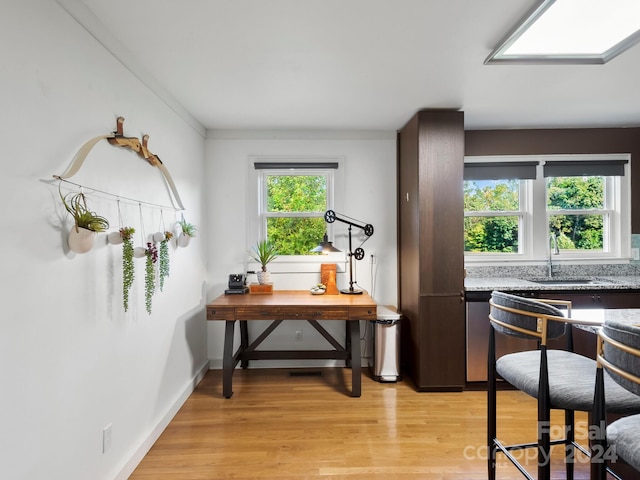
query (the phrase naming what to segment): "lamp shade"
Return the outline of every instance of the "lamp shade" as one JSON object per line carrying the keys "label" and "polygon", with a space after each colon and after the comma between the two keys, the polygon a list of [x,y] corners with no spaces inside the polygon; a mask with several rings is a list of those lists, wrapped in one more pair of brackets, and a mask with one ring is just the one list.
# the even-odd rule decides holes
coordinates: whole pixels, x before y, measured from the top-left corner
{"label": "lamp shade", "polygon": [[321,253],[325,254],[333,252],[342,252],[331,244],[333,242],[328,241],[328,237],[327,233],[325,233],[322,241],[318,244],[320,245],[309,251],[315,253]]}

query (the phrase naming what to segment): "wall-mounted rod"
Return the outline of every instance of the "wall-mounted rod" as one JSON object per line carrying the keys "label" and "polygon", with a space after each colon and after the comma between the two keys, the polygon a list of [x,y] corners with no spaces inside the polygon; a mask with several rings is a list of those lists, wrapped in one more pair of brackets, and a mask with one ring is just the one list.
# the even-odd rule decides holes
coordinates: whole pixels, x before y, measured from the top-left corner
{"label": "wall-mounted rod", "polygon": [[57,180],[68,184],[73,185],[82,189],[90,190],[92,192],[97,192],[114,198],[120,200],[125,200],[137,204],[139,204],[164,210],[169,210],[180,211],[185,210],[181,208],[177,208],[173,206],[168,206],[140,200],[112,193],[84,185],[69,181],[57,175],[54,175],[53,178]]}

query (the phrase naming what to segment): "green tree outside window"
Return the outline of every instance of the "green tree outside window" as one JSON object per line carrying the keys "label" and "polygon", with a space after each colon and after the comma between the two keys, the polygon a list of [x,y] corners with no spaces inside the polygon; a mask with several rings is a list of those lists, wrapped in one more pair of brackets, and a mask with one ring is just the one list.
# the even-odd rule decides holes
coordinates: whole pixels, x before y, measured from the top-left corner
{"label": "green tree outside window", "polygon": [[322,240],[326,227],[323,215],[327,208],[327,177],[323,175],[267,175],[266,180],[267,195],[266,199],[267,207],[266,215],[267,239],[276,246],[279,255],[309,255],[310,250],[317,246],[318,242]]}

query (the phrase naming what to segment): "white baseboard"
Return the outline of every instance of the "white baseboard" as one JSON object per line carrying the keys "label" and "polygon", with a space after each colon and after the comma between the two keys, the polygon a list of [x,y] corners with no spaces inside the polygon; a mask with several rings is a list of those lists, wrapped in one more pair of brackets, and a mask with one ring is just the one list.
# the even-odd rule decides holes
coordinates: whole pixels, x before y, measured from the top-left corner
{"label": "white baseboard", "polygon": [[186,401],[206,374],[209,369],[209,362],[205,362],[198,370],[196,374],[186,387],[182,393],[148,436],[136,450],[116,477],[115,480],[127,480],[139,464]]}

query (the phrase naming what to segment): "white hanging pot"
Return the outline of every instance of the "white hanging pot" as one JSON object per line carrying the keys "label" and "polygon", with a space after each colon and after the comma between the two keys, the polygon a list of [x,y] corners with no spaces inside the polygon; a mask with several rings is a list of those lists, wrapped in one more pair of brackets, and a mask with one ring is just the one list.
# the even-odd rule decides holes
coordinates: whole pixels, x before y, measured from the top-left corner
{"label": "white hanging pot", "polygon": [[96,232],[80,227],[73,226],[71,229],[68,236],[68,243],[70,250],[76,253],[81,254],[88,252],[93,247],[96,236]]}
{"label": "white hanging pot", "polygon": [[180,247],[186,247],[189,245],[191,237],[188,235],[184,233],[180,233],[177,240],[177,245]]}
{"label": "white hanging pot", "polygon": [[165,233],[163,232],[157,232],[152,235],[152,238],[155,243],[162,242],[165,238]]}
{"label": "white hanging pot", "polygon": [[146,252],[146,248],[142,247],[136,247],[134,248],[134,252],[133,254],[134,258],[141,258],[145,257]]}
{"label": "white hanging pot", "polygon": [[269,283],[270,279],[270,275],[268,271],[258,271],[257,274],[258,283],[262,285]]}
{"label": "white hanging pot", "polygon": [[122,244],[123,243],[123,239],[120,231],[116,231],[108,234],[107,237],[109,244],[114,245]]}

